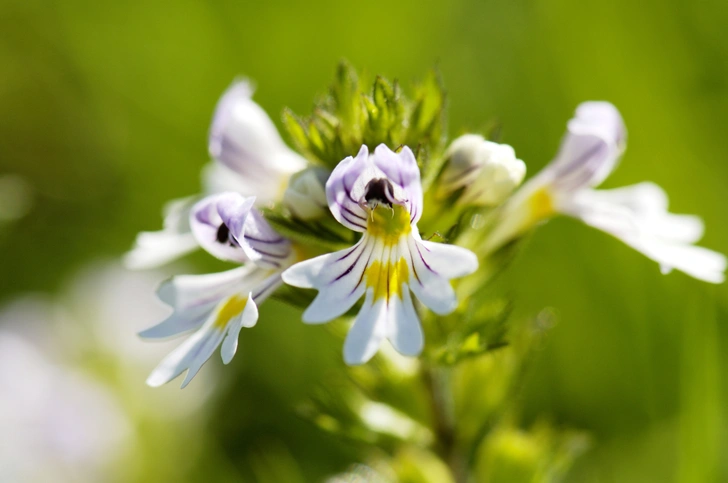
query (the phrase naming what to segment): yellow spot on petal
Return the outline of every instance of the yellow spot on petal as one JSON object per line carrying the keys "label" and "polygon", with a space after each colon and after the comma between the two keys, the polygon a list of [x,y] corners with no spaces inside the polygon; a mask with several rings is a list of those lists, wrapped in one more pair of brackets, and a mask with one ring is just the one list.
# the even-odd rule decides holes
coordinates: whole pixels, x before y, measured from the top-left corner
{"label": "yellow spot on petal", "polygon": [[535,191],[530,197],[528,201],[532,223],[551,217],[556,213],[552,196],[544,186]]}
{"label": "yellow spot on petal", "polygon": [[217,311],[214,327],[220,329],[224,329],[225,327],[231,319],[241,314],[245,308],[248,300],[248,296],[233,295],[224,301],[219,307]]}
{"label": "yellow spot on petal", "polygon": [[388,301],[394,296],[402,297],[402,285],[408,282],[409,278],[409,273],[407,264],[403,256],[396,262],[388,262],[384,265],[379,261],[375,261],[368,266],[365,273],[365,280],[366,286],[374,289],[374,302],[384,298]]}
{"label": "yellow spot on petal", "polygon": [[403,206],[395,205],[391,208],[380,204],[370,212],[367,224],[367,233],[375,237],[381,238],[386,246],[393,246],[397,244],[401,236],[410,234],[411,230],[410,214]]}

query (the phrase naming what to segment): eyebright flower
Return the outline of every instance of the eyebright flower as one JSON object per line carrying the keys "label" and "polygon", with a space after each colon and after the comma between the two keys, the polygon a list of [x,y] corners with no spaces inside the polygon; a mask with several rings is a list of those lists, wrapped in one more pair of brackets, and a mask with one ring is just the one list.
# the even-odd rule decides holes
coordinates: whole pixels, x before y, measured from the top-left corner
{"label": "eyebright flower", "polygon": [[384,145],[379,145],[370,157],[367,147],[363,145],[355,158],[347,157],[334,170],[325,187],[330,212],[343,225],[362,234],[361,239],[351,248],[298,263],[283,273],[283,280],[290,285],[305,288],[315,288],[320,292],[303,314],[304,323],[326,322],[344,314],[364,295],[365,300],[345,341],[344,358],[348,364],[363,364],[376,353],[382,339],[387,338],[398,352],[407,355],[418,355],[423,347],[423,334],[410,291],[426,306],[438,314],[448,314],[457,307],[456,297],[449,280],[467,275],[475,271],[478,265],[476,256],[464,248],[422,240],[416,225],[422,213],[423,199],[419,168],[411,150],[406,146],[397,154]]}
{"label": "eyebright flower", "polygon": [[[304,158],[286,146],[271,120],[262,108],[252,100],[253,88],[248,81],[236,81],[223,95],[217,105],[209,134],[209,152],[214,161],[203,170],[203,193],[210,194],[232,191],[245,196],[254,196],[258,205],[264,205],[281,200],[291,174],[303,170],[307,163]],[[199,247],[187,221],[196,196],[170,202],[164,212],[164,227],[162,231],[140,233],[132,250],[126,255],[125,264],[133,269],[145,269],[162,265],[191,252]]]}
{"label": "eyebright flower", "polygon": [[276,233],[254,207],[254,197],[244,197],[237,193],[224,193],[204,198],[193,207],[190,222],[192,232],[200,246],[221,260],[246,263],[241,267],[217,274],[177,276],[164,283],[158,291],[158,298],[175,310],[171,316],[157,325],[140,333],[142,337],[152,339],[165,338],[195,331],[189,338],[163,360],[148,378],[147,383],[154,387],[168,382],[188,370],[181,387],[185,387],[220,345],[223,362],[229,364],[236,351],[240,328],[254,326],[258,318],[258,305],[281,284],[281,272],[292,264],[294,255],[289,241]]}
{"label": "eyebright flower", "polygon": [[474,134],[466,134],[454,140],[449,147],[445,155],[447,163],[440,181],[440,195],[447,195],[459,189],[464,189],[458,201],[462,204],[469,204],[493,207],[501,204],[523,180],[526,173],[526,164],[521,160],[516,158],[515,152],[511,146],[485,140],[482,136]]}
{"label": "eyebright flower", "polygon": [[626,146],[626,131],[620,114],[612,104],[605,102],[585,102],[578,107],[575,117],[569,121],[567,131],[556,158],[545,168],[521,188],[504,206],[499,222],[486,243],[486,250],[494,250],[523,233],[537,223],[557,214],[563,214],[574,217],[617,238],[659,264],[665,273],[674,268],[698,279],[714,283],[722,283],[727,260],[723,254],[692,245],[703,236],[703,224],[699,217],[688,215],[675,215],[667,211],[668,203],[666,194],[660,187],[648,182],[611,190],[594,190],[614,169]]}

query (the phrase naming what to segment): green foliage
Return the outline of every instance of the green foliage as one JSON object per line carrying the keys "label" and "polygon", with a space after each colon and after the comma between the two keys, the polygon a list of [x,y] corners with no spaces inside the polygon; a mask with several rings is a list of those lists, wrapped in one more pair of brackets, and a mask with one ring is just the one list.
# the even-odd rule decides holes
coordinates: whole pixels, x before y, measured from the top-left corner
{"label": "green foliage", "polygon": [[394,150],[404,145],[410,146],[415,152],[425,175],[436,171],[438,166],[429,159],[439,159],[444,146],[446,131],[446,95],[438,74],[434,72],[428,74],[423,82],[415,86],[412,98],[407,98],[402,92],[398,81],[391,82],[380,76],[376,76],[369,90],[364,87],[367,83],[360,79],[349,63],[342,61],[338,66],[334,82],[327,95],[318,101],[310,117],[301,117],[286,109],[283,114],[283,123],[295,146],[312,161],[332,168],[346,157],[355,155],[362,145],[367,145],[371,151],[379,144],[384,144]]}

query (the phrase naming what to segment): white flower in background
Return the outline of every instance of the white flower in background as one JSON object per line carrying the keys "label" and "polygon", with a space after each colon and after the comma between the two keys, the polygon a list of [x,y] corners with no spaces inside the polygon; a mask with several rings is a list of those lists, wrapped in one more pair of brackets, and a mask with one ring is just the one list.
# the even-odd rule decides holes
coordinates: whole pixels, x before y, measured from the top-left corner
{"label": "white flower in background", "polygon": [[327,180],[330,174],[329,170],[317,167],[312,167],[304,170],[292,177],[290,183],[283,196],[283,204],[298,219],[306,221],[320,218],[328,214],[328,206],[326,197],[325,186]]}
{"label": "white flower in background", "polygon": [[[203,183],[204,195],[232,191],[245,196],[255,196],[257,205],[264,205],[281,200],[291,175],[307,166],[304,158],[286,146],[272,121],[262,108],[252,100],[253,88],[248,81],[236,81],[223,95],[217,105],[210,130],[208,149],[214,161],[203,170]],[[195,197],[170,201],[164,212],[164,227],[162,231],[140,233],[132,250],[126,255],[125,264],[132,269],[146,269],[162,265],[191,252],[198,248],[187,222]]]}
{"label": "white flower in background", "polygon": [[205,198],[192,207],[191,230],[197,241],[206,251],[223,260],[244,263],[242,267],[220,273],[204,275],[177,276],[164,283],[158,290],[159,298],[174,309],[171,316],[157,325],[139,333],[142,337],[151,339],[172,337],[196,330],[191,336],[164,359],[148,378],[147,383],[154,387],[168,382],[188,370],[181,387],[185,387],[220,345],[223,362],[227,364],[232,360],[237,348],[238,335],[241,328],[254,326],[258,318],[258,305],[281,284],[281,272],[293,263],[294,255],[290,242],[274,231],[259,212],[253,208],[254,199],[234,193],[223,193]]}
{"label": "white flower in background", "polygon": [[85,481],[100,481],[109,466],[130,446],[132,434],[130,422],[107,387],[84,374],[58,357],[58,339],[48,340],[48,320],[52,307],[31,300],[17,302],[4,308],[0,316],[0,386],[3,392],[0,403],[0,481],[54,481],[58,482]]}
{"label": "white flower in background", "polygon": [[213,159],[217,161],[237,175],[239,183],[237,191],[244,195],[257,197],[257,202],[262,204],[280,200],[287,185],[290,175],[303,169],[307,163],[305,159],[285,144],[272,121],[262,108],[252,100],[253,88],[248,81],[237,81],[226,91],[217,105],[209,135],[209,152]]}
{"label": "white flower in background", "polygon": [[463,190],[458,203],[488,206],[496,206],[503,202],[523,180],[526,173],[526,164],[521,160],[516,158],[515,152],[511,146],[485,140],[482,136],[473,134],[466,134],[454,140],[444,155],[448,160],[440,181],[440,193],[445,195],[462,188]]}
{"label": "white flower in background", "polygon": [[594,190],[615,168],[626,144],[626,131],[620,114],[612,104],[605,102],[585,102],[578,107],[575,117],[569,121],[567,131],[556,158],[517,192],[504,206],[499,222],[486,243],[486,250],[494,250],[518,236],[539,222],[560,213],[574,217],[619,239],[658,263],[664,272],[676,269],[698,279],[714,283],[723,283],[727,260],[722,254],[694,245],[704,233],[701,219],[691,215],[675,215],[668,212],[667,196],[662,189],[651,183],[643,183],[627,187],[609,190]]}
{"label": "white flower in background", "polygon": [[367,147],[363,146],[355,158],[347,157],[335,168],[326,185],[328,205],[334,217],[343,225],[362,234],[360,241],[351,248],[298,263],[283,273],[283,280],[292,286],[319,289],[319,294],[303,315],[304,323],[326,322],[344,314],[364,295],[365,301],[346,339],[343,356],[348,364],[363,364],[376,353],[382,339],[387,338],[398,352],[407,355],[418,355],[423,348],[423,333],[410,293],[410,289],[422,303],[438,314],[448,314],[456,308],[457,300],[449,280],[470,274],[477,269],[477,257],[471,252],[461,247],[423,241],[417,229],[417,223],[422,213],[423,197],[419,170],[412,151],[406,146],[397,154],[381,144],[370,157]]}

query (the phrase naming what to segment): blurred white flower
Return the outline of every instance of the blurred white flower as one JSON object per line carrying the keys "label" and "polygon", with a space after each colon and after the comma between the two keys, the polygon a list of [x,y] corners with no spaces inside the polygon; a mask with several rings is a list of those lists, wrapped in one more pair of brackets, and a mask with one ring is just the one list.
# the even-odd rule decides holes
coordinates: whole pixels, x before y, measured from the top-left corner
{"label": "blurred white flower", "polygon": [[516,158],[515,152],[511,146],[485,140],[482,136],[473,134],[466,134],[454,140],[445,154],[447,161],[440,183],[440,192],[442,196],[462,188],[463,190],[458,202],[462,204],[469,204],[487,206],[495,206],[503,202],[522,181],[526,173],[526,164],[521,160]]}
{"label": "blurred white flower", "polygon": [[323,217],[328,214],[328,207],[325,189],[325,185],[330,173],[327,169],[317,167],[313,167],[304,170],[291,178],[291,181],[283,196],[283,204],[290,210],[293,215],[302,220],[312,220]]}
{"label": "blurred white flower", "polygon": [[664,273],[677,269],[697,279],[714,283],[722,283],[726,268],[726,257],[722,254],[694,245],[703,235],[703,223],[699,217],[690,215],[676,215],[668,212],[667,196],[661,188],[651,182],[610,190],[594,190],[615,168],[626,146],[626,131],[620,112],[609,102],[584,102],[577,108],[575,117],[570,120],[559,151],[553,161],[527,183],[505,204],[498,223],[486,243],[486,250],[492,251],[520,235],[536,224],[557,214],[569,215],[611,235],[658,263]]}
{"label": "blurred white flower", "polygon": [[132,436],[131,423],[108,387],[89,377],[63,361],[50,357],[42,346],[31,338],[32,331],[17,332],[11,328],[21,322],[43,323],[27,319],[43,313],[34,307],[21,303],[4,309],[0,316],[0,386],[2,390],[0,401],[0,481],[7,482],[20,481],[88,482],[100,480],[104,472],[129,446]]}

